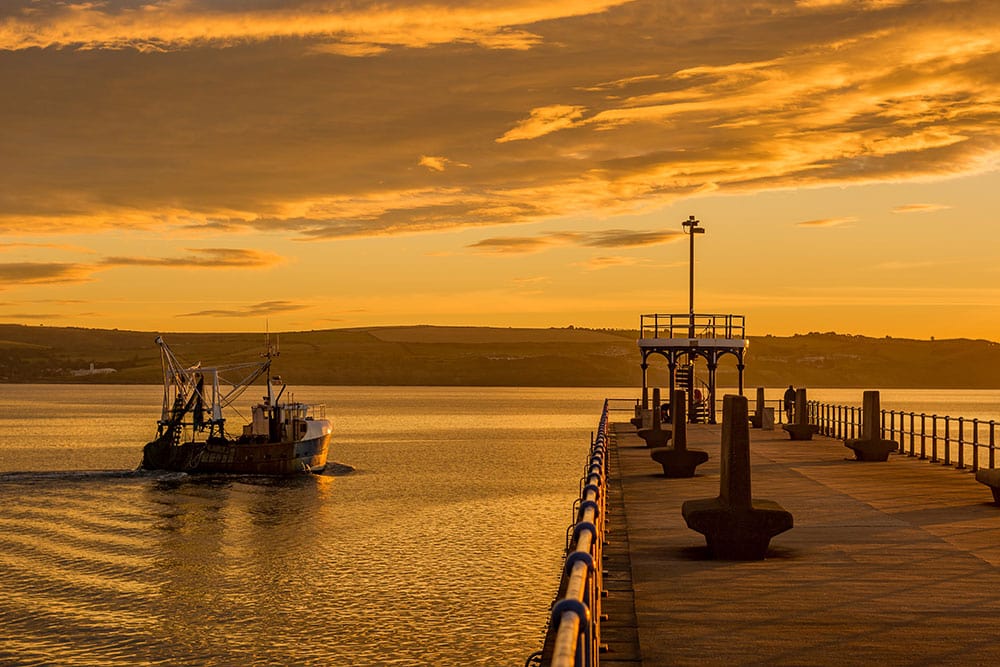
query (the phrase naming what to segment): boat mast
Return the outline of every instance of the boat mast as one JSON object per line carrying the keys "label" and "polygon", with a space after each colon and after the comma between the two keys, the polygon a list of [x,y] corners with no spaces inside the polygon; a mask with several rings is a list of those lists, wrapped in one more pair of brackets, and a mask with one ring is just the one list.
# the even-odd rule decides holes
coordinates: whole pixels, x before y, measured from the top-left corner
{"label": "boat mast", "polygon": [[[203,431],[207,425],[211,436],[225,437],[223,408],[229,405],[263,374],[268,373],[268,387],[270,399],[270,384],[269,367],[271,354],[269,349],[266,362],[260,363],[236,364],[218,367],[202,367],[200,362],[193,365],[185,365],[174,353],[160,335],[154,340],[160,348],[164,387],[163,403],[159,428],[161,436],[165,429],[174,430],[189,427],[197,431]],[[230,381],[221,374],[234,371],[249,372],[242,380]],[[207,396],[206,375],[211,378],[211,397]],[[204,421],[204,410],[210,405],[210,415],[208,422]],[[224,393],[220,386],[223,381],[232,388]],[[190,413],[191,421],[185,421],[185,416]]]}

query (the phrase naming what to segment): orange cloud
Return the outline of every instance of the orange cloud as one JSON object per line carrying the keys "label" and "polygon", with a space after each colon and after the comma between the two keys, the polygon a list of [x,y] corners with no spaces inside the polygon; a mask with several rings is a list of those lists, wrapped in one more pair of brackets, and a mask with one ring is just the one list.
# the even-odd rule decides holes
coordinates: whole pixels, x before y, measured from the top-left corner
{"label": "orange cloud", "polygon": [[180,314],[176,317],[204,317],[237,318],[252,316],[272,315],[298,311],[309,308],[309,305],[282,300],[275,300],[236,308],[224,309],[212,309]]}
{"label": "orange cloud", "polygon": [[537,138],[556,131],[574,126],[575,122],[582,117],[585,110],[584,107],[564,105],[553,105],[532,110],[529,118],[520,122],[513,128],[495,141],[499,143]]}
{"label": "orange cloud", "polygon": [[267,231],[320,240],[559,220],[572,216],[610,217],[647,213],[693,195],[937,178],[995,170],[1000,163],[1000,75],[995,65],[1000,48],[1000,4],[986,0],[951,3],[755,1],[756,12],[734,12],[732,3],[572,0],[409,4],[300,2],[266,3],[273,8],[233,12],[231,2],[20,2],[0,22],[0,86],[5,92],[0,125],[15,140],[1,152],[0,230],[10,235],[151,230],[218,235]]}
{"label": "orange cloud", "polygon": [[73,4],[43,0],[10,14],[0,25],[0,49],[12,50],[71,46],[87,49],[133,49],[147,53],[205,46],[229,47],[252,41],[283,38],[332,40],[312,49],[351,56],[364,56],[382,53],[386,44],[418,48],[453,42],[469,42],[486,48],[523,49],[536,45],[541,37],[516,27],[539,22],[601,12],[624,0],[559,0],[543,3],[512,0],[505,2],[456,4],[431,0],[412,5],[373,3],[342,3],[293,0],[257,10],[234,11],[230,3],[207,1],[167,0],[135,4],[113,0]]}

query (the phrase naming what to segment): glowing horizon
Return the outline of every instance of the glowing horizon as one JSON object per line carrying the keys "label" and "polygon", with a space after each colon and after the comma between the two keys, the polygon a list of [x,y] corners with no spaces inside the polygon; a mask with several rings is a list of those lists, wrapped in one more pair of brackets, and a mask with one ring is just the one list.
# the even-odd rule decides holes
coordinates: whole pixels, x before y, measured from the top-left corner
{"label": "glowing horizon", "polygon": [[987,0],[755,0],[712,3],[596,0],[384,3],[265,0],[245,9],[230,0],[13,0],[0,9],[0,166],[0,322],[167,331],[230,331],[287,330],[413,324],[635,329],[641,312],[687,312],[687,245],[679,224],[693,213],[707,230],[697,241],[696,311],[745,314],[750,335],[835,331],[875,336],[1000,339],[1000,230],[994,213],[1000,184],[1000,6]]}

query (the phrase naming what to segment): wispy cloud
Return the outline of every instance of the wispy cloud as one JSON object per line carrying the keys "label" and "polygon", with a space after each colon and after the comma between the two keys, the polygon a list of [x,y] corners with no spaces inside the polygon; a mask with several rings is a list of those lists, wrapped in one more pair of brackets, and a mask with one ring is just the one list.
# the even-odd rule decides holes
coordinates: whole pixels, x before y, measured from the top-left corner
{"label": "wispy cloud", "polygon": [[252,269],[269,267],[284,260],[280,257],[268,252],[248,249],[228,248],[191,248],[188,255],[169,257],[138,257],[112,256],[103,258],[94,263],[54,262],[12,262],[0,263],[0,289],[8,289],[20,285],[37,285],[81,283],[93,280],[95,273],[113,268],[135,266],[169,269]]}
{"label": "wispy cloud", "polygon": [[310,305],[282,300],[274,300],[235,308],[221,309],[209,309],[176,315],[179,317],[203,317],[238,318],[252,316],[263,316],[279,314],[303,310],[311,307]]}
{"label": "wispy cloud", "polygon": [[952,207],[947,205],[926,203],[919,203],[917,204],[902,205],[893,208],[891,212],[900,214],[932,212],[942,210],[946,210]]}
{"label": "wispy cloud", "polygon": [[476,251],[503,254],[518,254],[536,252],[555,246],[572,244],[589,247],[612,248],[637,247],[671,242],[684,237],[681,232],[672,230],[660,231],[640,231],[615,229],[592,232],[577,232],[573,231],[557,232],[533,236],[515,236],[487,238],[466,246]]}
{"label": "wispy cloud", "polygon": [[42,249],[63,250],[77,252],[91,253],[94,251],[78,246],[69,244],[57,243],[19,242],[5,242],[0,244],[0,252],[6,252],[14,250],[35,249]]}
{"label": "wispy cloud", "polygon": [[15,321],[33,320],[36,321],[42,320],[46,321],[53,320],[61,320],[66,318],[66,315],[61,313],[48,313],[26,312],[16,312],[12,313],[6,313],[0,314],[0,319]]}
{"label": "wispy cloud", "polygon": [[683,233],[676,230],[650,231],[615,230],[606,230],[590,234],[583,243],[587,246],[609,248],[646,246],[672,242],[683,238]]}
{"label": "wispy cloud", "polygon": [[236,248],[188,248],[190,255],[175,257],[136,257],[118,256],[106,257],[100,261],[100,265],[110,267],[135,266],[150,266],[176,269],[195,268],[207,269],[238,268],[261,268],[271,266],[282,261],[280,257],[272,253],[250,249]]}
{"label": "wispy cloud", "polygon": [[9,288],[17,284],[54,284],[77,283],[89,280],[94,270],[92,266],[82,264],[59,262],[14,262],[10,263],[0,263],[0,289]]}
{"label": "wispy cloud", "polygon": [[515,278],[512,281],[515,285],[523,287],[528,286],[533,286],[548,282],[552,279],[547,276],[530,276]]}
{"label": "wispy cloud", "polygon": [[629,266],[644,263],[644,261],[640,258],[625,256],[599,256],[590,258],[586,261],[578,264],[584,268],[591,271],[605,269],[614,267]]}
{"label": "wispy cloud", "polygon": [[834,227],[858,221],[856,217],[834,217],[832,218],[828,218],[808,220],[795,223],[796,226],[805,227]]}
{"label": "wispy cloud", "polygon": [[503,254],[517,254],[537,252],[555,246],[582,242],[586,238],[583,234],[576,232],[555,232],[546,234],[528,237],[526,236],[494,237],[483,239],[467,246],[468,248],[481,252]]}

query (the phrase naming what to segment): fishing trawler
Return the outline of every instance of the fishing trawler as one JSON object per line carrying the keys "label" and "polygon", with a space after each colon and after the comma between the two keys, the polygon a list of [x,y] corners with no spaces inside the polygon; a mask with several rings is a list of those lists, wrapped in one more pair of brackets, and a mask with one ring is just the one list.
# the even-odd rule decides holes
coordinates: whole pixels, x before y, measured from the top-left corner
{"label": "fishing trawler", "polygon": [[[157,437],[144,446],[141,469],[164,470],[192,473],[230,473],[264,475],[286,475],[304,472],[319,472],[325,469],[333,425],[325,416],[325,407],[292,401],[280,402],[287,386],[271,374],[271,362],[279,353],[268,339],[262,361],[214,367],[184,364],[159,335],[155,341],[160,348],[164,380],[162,414],[157,423]],[[260,378],[265,378],[266,394],[260,402],[251,406],[251,417],[235,438],[227,432],[223,409],[227,408]]]}

